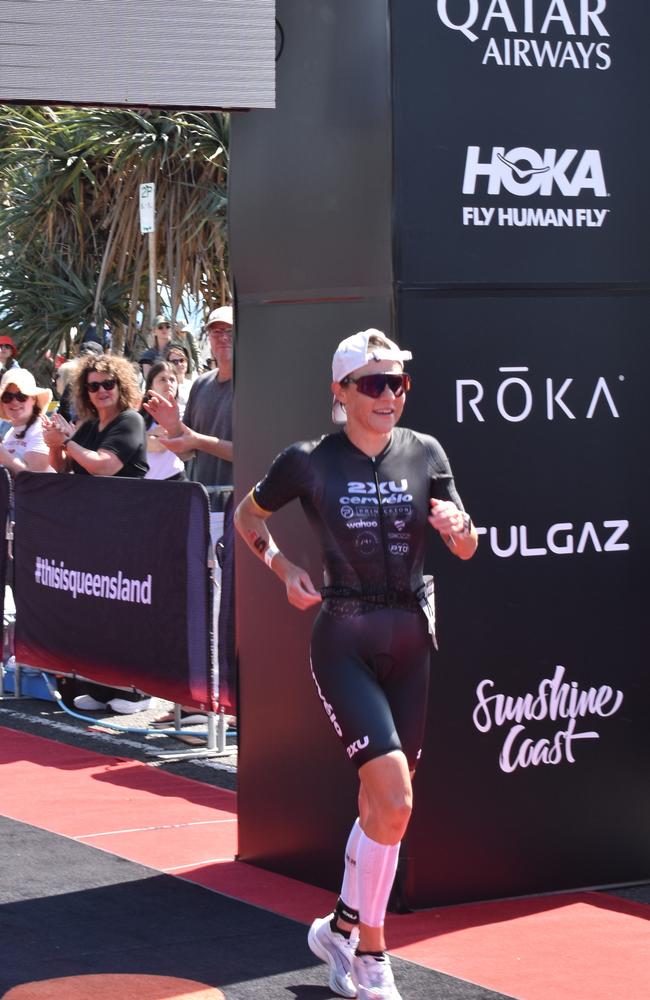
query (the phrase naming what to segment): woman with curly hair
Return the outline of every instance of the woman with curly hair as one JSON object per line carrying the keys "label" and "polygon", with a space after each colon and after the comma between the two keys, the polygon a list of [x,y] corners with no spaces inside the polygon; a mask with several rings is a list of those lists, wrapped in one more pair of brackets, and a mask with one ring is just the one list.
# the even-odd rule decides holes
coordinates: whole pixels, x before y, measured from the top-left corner
{"label": "woman with curly hair", "polygon": [[76,372],[72,386],[76,409],[80,422],[76,429],[59,414],[46,421],[44,436],[50,450],[50,462],[57,472],[70,471],[77,474],[143,478],[149,470],[146,455],[146,435],[144,421],[138,410],[141,398],[134,369],[126,359],[110,355],[92,356],[83,359]]}
{"label": "woman with curly hair", "polygon": [[[75,408],[80,421],[76,429],[59,414],[44,420],[44,438],[49,448],[50,461],[56,472],[70,472],[84,475],[144,478],[149,468],[146,455],[146,434],[144,421],[138,410],[141,397],[133,367],[126,359],[109,355],[90,355],[82,359],[73,377],[72,386]],[[150,707],[150,697],[138,691],[127,692],[91,682],[82,682],[74,687],[79,692],[73,700],[75,708],[91,711],[106,709],[122,714],[144,711]]]}

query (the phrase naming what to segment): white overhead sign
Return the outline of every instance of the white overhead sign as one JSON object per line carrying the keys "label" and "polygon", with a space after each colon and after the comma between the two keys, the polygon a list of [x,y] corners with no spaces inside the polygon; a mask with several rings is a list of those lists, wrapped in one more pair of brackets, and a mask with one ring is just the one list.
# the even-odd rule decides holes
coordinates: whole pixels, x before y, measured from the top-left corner
{"label": "white overhead sign", "polygon": [[275,0],[70,0],[2,0],[2,58],[0,62],[0,102],[102,105],[211,109],[269,108],[275,107]]}

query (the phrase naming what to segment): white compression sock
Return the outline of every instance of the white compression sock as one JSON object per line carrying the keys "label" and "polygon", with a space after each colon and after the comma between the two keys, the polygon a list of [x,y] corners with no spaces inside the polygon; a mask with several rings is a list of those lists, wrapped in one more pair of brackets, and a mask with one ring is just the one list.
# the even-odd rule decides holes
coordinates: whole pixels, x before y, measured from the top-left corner
{"label": "white compression sock", "polygon": [[359,838],[362,832],[358,817],[352,827],[345,849],[345,866],[340,897],[345,905],[354,910],[358,910],[359,906],[357,870],[357,853]]}
{"label": "white compression sock", "polygon": [[379,927],[383,925],[387,906],[397,866],[400,844],[384,845],[372,840],[361,829],[357,849],[357,880],[360,922],[371,927]]}

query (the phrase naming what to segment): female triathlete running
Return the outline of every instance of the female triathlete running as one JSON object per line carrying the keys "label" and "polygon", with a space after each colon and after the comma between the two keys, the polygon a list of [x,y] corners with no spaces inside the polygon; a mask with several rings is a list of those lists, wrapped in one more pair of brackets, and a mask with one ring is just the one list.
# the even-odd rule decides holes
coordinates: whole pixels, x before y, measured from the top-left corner
{"label": "female triathlete running", "polygon": [[[321,603],[312,634],[311,655],[313,678],[330,722],[360,774],[359,813],[346,845],[343,884],[335,912],[313,922],[307,940],[312,951],[330,966],[330,988],[342,996],[370,1000],[400,1000],[385,948],[384,918],[398,860],[399,847],[413,808],[411,779],[420,753],[424,727],[434,617],[432,593],[422,577],[427,523],[438,531],[452,553],[468,560],[477,548],[477,533],[458,496],[446,456],[436,439],[398,426],[411,380],[402,363],[413,357],[376,330],[366,330],[342,341],[333,357],[333,419],[344,428],[317,441],[295,443],[278,456],[267,474],[238,506],[235,524],[250,548],[285,584],[289,603],[302,610]],[[269,516],[297,496],[321,541],[325,582],[319,593],[306,571],[280,553],[265,524]]]}

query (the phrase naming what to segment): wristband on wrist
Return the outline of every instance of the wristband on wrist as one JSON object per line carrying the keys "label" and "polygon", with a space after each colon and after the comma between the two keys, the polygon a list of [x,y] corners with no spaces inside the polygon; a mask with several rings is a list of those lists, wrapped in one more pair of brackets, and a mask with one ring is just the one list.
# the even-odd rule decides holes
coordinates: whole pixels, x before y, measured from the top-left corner
{"label": "wristband on wrist", "polygon": [[264,556],[264,561],[267,566],[271,568],[272,561],[275,556],[279,554],[279,550],[277,546],[272,542],[270,542],[265,551]]}

